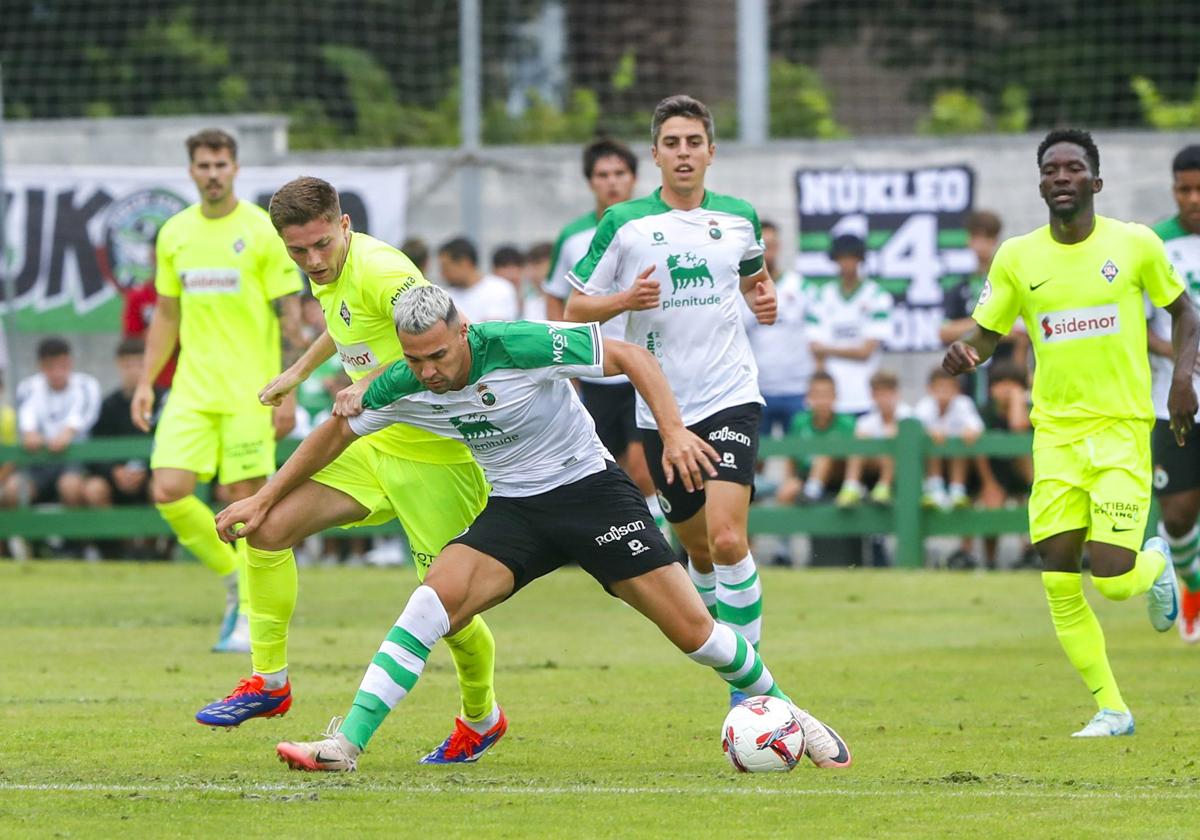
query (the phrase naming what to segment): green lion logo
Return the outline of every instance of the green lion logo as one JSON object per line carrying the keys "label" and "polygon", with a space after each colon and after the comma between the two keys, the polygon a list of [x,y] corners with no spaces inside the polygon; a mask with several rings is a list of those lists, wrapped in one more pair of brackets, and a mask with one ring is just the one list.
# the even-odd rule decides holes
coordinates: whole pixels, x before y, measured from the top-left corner
{"label": "green lion logo", "polygon": [[468,441],[496,434],[502,433],[502,429],[496,426],[484,414],[470,414],[459,418],[452,417],[448,420],[461,434],[464,440]]}
{"label": "green lion logo", "polygon": [[672,294],[682,289],[703,288],[706,282],[709,288],[715,287],[715,282],[707,266],[707,260],[703,258],[697,258],[694,253],[690,252],[681,255],[670,255],[667,260],[667,266],[672,282]]}

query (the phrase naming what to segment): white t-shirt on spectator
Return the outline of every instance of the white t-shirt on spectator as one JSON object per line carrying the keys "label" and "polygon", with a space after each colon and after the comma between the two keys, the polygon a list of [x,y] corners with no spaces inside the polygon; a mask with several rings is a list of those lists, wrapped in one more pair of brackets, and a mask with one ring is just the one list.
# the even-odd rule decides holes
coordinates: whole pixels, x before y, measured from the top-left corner
{"label": "white t-shirt on spectator", "polygon": [[806,290],[799,274],[789,271],[776,279],[777,301],[777,316],[775,324],[768,326],[759,324],[743,296],[741,308],[744,324],[758,368],[758,385],[764,397],[805,395],[814,369],[814,362],[805,336]]}
{"label": "white t-shirt on spectator", "polygon": [[890,438],[897,435],[899,421],[907,418],[912,417],[912,410],[906,405],[901,403],[897,405],[894,417],[890,422],[885,421],[878,409],[874,408],[857,419],[855,426],[855,436],[860,438],[877,439]]}
{"label": "white t-shirt on spectator", "polygon": [[[891,322],[892,298],[871,280],[863,280],[850,296],[844,296],[839,281],[828,282],[809,294],[806,311],[807,340],[838,348],[853,348],[871,339],[885,342],[893,335]],[[882,353],[881,348],[864,360],[833,357],[826,357],[825,369],[835,381],[837,396],[835,407],[836,412],[857,414],[872,410],[869,383],[871,376],[878,370]]]}
{"label": "white t-shirt on spectator", "polygon": [[547,320],[546,302],[544,296],[540,290],[533,293],[525,295],[521,300],[521,311],[520,320],[543,321]]}
{"label": "white t-shirt on spectator", "polygon": [[491,274],[484,274],[478,282],[469,287],[446,286],[446,290],[457,308],[467,316],[468,320],[474,323],[497,320],[510,321],[520,319],[520,304],[516,290],[511,282],[501,277]]}
{"label": "white t-shirt on spectator", "polygon": [[35,432],[48,439],[57,436],[65,427],[75,430],[75,440],[81,440],[87,437],[98,418],[101,404],[101,390],[98,381],[91,375],[76,371],[70,374],[66,388],[60,391],[53,390],[42,373],[36,373],[22,380],[17,386],[17,413],[18,429],[21,434]]}
{"label": "white t-shirt on spectator", "polygon": [[960,437],[968,433],[978,433],[983,430],[984,424],[973,401],[967,396],[960,394],[952,400],[944,413],[940,411],[937,401],[930,395],[923,396],[916,404],[914,413],[927,432],[950,438]]}

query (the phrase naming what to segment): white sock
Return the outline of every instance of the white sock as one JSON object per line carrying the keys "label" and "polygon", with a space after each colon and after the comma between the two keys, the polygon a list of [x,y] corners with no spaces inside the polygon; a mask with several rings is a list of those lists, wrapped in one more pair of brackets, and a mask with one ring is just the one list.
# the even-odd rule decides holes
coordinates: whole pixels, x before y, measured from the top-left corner
{"label": "white sock", "polygon": [[687,567],[689,576],[705,607],[712,616],[716,619],[716,593],[717,579],[716,572],[702,573],[697,570],[689,557]]}
{"label": "white sock", "polygon": [[803,494],[807,499],[819,499],[824,493],[824,485],[821,481],[814,478],[810,478],[804,483]]}
{"label": "white sock", "polygon": [[275,690],[283,688],[287,684],[288,678],[288,670],[285,668],[275,672],[269,673],[254,672],[255,674],[262,677],[264,682],[264,688],[268,690]]}
{"label": "white sock", "polygon": [[663,519],[663,513],[657,495],[651,495],[645,497],[646,504],[652,516],[656,521]]}
{"label": "white sock", "polygon": [[498,723],[500,712],[499,707],[494,703],[491,712],[484,718],[478,721],[472,721],[460,715],[460,718],[466,726],[479,735],[485,734]]}

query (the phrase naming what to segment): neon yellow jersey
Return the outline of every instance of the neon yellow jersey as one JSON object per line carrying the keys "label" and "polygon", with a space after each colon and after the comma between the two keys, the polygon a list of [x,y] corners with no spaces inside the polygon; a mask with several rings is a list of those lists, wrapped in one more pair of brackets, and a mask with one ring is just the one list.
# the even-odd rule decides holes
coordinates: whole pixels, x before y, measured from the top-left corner
{"label": "neon yellow jersey", "polygon": [[[327,329],[337,348],[343,367],[352,380],[360,379],[380,366],[388,366],[402,358],[403,352],[393,321],[393,311],[396,300],[405,291],[419,285],[429,285],[418,268],[400,251],[363,233],[353,232],[345,263],[337,279],[328,285],[312,284],[312,292],[323,308]],[[382,452],[418,462],[438,464],[466,463],[473,460],[469,450],[460,442],[441,437],[405,424],[397,424],[368,438],[370,443]]]}
{"label": "neon yellow jersey", "polygon": [[1019,315],[1024,320],[1036,357],[1031,420],[1036,430],[1035,447],[1060,445],[1094,433],[1116,421],[1135,419],[1153,421],[1143,292],[1157,308],[1173,302],[1185,290],[1159,239],[1149,227],[1097,216],[1094,230],[1084,242],[1068,245],[1054,241],[1047,226],[1004,242],[996,254],[972,318],[984,328],[1006,335]]}
{"label": "neon yellow jersey", "polygon": [[257,394],[281,369],[281,348],[278,318],[271,300],[302,290],[302,279],[264,210],[249,202],[241,200],[233,212],[216,220],[203,217],[199,205],[192,205],[169,219],[162,227],[156,243],[157,258],[156,293],[180,299],[180,355],[170,394],[171,402],[204,412],[235,413],[258,405]]}

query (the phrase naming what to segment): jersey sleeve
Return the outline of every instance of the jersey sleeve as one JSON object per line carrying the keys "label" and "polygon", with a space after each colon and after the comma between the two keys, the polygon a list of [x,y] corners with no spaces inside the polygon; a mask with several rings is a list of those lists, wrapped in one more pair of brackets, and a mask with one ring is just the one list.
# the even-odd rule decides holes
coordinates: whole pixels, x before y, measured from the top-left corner
{"label": "jersey sleeve", "polygon": [[892,330],[891,317],[893,306],[893,300],[890,294],[880,288],[875,288],[871,297],[866,314],[868,319],[864,332],[865,336],[870,339],[886,342],[892,337]]}
{"label": "jersey sleeve", "polygon": [[1144,256],[1140,276],[1144,288],[1154,306],[1163,307],[1171,303],[1185,291],[1185,287],[1169,258],[1162,240],[1152,230],[1141,225],[1136,225]]}
{"label": "jersey sleeve", "polygon": [[1021,301],[1018,287],[1009,256],[1010,252],[1005,243],[998,249],[972,315],[973,319],[983,328],[1004,335],[1010,331],[1020,312]]}
{"label": "jersey sleeve", "polygon": [[174,266],[174,238],[171,232],[173,228],[169,221],[160,229],[156,242],[156,260],[155,289],[157,294],[169,297],[180,297],[182,290],[181,280]]}
{"label": "jersey sleeve", "polygon": [[751,207],[747,218],[752,227],[751,241],[743,253],[739,262],[739,276],[744,277],[755,275],[764,267],[764,248],[762,238],[762,231],[760,221],[755,210]]}
{"label": "jersey sleeve", "polygon": [[271,300],[302,291],[303,279],[297,267],[288,254],[282,241],[272,228],[268,239],[264,244],[260,262],[261,279],[266,297]]}
{"label": "jersey sleeve", "polygon": [[382,374],[371,383],[363,397],[363,405],[365,409],[382,409],[405,397],[425,390],[402,359],[394,363]]}
{"label": "jersey sleeve", "polygon": [[567,275],[567,279],[571,286],[586,294],[595,295],[606,295],[619,291],[619,274],[621,266],[619,243],[619,226],[612,211],[606,211],[597,228],[587,252]]}
{"label": "jersey sleeve", "polygon": [[523,321],[508,324],[502,336],[502,343],[514,367],[525,370],[540,370],[549,378],[565,379],[581,376],[599,377],[603,375],[604,348],[598,323],[537,322]]}

